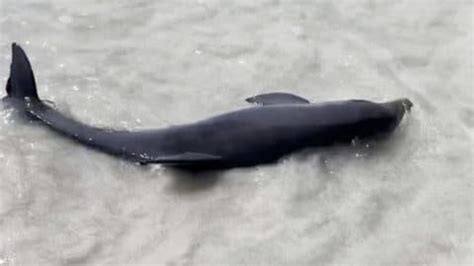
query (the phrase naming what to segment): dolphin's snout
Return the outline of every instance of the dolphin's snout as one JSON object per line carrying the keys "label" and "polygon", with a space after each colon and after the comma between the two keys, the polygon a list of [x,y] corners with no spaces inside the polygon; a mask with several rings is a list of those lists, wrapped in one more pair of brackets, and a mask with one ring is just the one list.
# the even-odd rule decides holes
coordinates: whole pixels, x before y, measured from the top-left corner
{"label": "dolphin's snout", "polygon": [[410,111],[413,105],[413,104],[408,98],[404,98],[404,99],[399,100],[405,109],[405,111]]}
{"label": "dolphin's snout", "polygon": [[401,98],[403,99],[398,99],[393,101],[387,102],[383,104],[385,106],[392,112],[395,117],[395,124],[394,126],[398,125],[407,111],[409,112],[413,106],[413,103],[407,98]]}
{"label": "dolphin's snout", "polygon": [[385,103],[383,104],[391,110],[401,114],[402,116],[405,112],[406,111],[410,111],[413,105],[413,103],[407,98],[402,98],[404,99],[399,99]]}

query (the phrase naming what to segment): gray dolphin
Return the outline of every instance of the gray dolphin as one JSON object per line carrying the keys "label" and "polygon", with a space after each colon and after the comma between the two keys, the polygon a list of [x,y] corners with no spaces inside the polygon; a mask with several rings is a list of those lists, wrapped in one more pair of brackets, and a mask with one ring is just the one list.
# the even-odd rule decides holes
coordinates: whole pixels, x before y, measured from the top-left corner
{"label": "gray dolphin", "polygon": [[355,100],[337,101],[313,104],[301,97],[286,93],[270,93],[247,98],[246,101],[256,104],[252,107],[219,115],[193,123],[165,128],[136,131],[114,130],[89,126],[64,115],[47,104],[39,98],[32,69],[26,54],[20,46],[12,43],[12,60],[10,74],[6,87],[7,96],[3,100],[21,113],[41,122],[56,132],[80,143],[111,155],[142,164],[160,163],[185,168],[208,169],[241,167],[273,162],[285,155],[303,148],[325,146],[337,143],[349,143],[356,138],[366,138],[389,133],[395,129],[408,109],[413,105],[407,98],[383,103],[376,103],[365,100]]}

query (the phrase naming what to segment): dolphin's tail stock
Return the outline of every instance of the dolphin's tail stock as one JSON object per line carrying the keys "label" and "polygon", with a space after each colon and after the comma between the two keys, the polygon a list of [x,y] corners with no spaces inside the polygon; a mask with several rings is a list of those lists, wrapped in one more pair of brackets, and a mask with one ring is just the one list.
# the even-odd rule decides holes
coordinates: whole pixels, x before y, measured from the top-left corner
{"label": "dolphin's tail stock", "polygon": [[[93,147],[103,147],[109,144],[108,136],[110,135],[107,130],[89,126],[64,115],[59,112],[41,100],[38,95],[33,72],[30,63],[24,50],[17,44],[13,42],[12,47],[12,60],[10,68],[10,76],[7,82],[6,89],[7,95],[3,100],[7,105],[11,106],[27,118],[41,121],[45,125],[51,128],[58,133],[71,137],[77,141]],[[110,153],[116,154],[120,152],[110,148]]]}
{"label": "dolphin's tail stock", "polygon": [[6,87],[7,98],[11,98],[20,100],[24,100],[39,101],[36,86],[34,75],[29,61],[24,51],[20,46],[13,42],[12,47],[12,59],[10,67],[10,76],[8,79]]}

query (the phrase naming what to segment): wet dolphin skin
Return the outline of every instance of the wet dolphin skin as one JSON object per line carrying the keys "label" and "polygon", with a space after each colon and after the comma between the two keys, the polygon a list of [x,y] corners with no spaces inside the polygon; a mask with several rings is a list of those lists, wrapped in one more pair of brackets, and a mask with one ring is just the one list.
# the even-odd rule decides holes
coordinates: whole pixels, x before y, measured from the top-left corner
{"label": "wet dolphin skin", "polygon": [[381,103],[376,103],[365,100],[350,100],[319,103],[311,103],[302,97],[286,93],[272,93],[254,96],[245,100],[255,104],[251,107],[226,113],[193,123],[166,128],[137,131],[113,130],[90,126],[64,115],[41,100],[38,95],[33,72],[27,56],[21,47],[14,43],[12,47],[12,60],[9,78],[6,87],[7,95],[3,100],[29,117],[38,120],[56,132],[80,143],[109,154],[142,164],[158,163],[187,168],[197,168],[208,169],[241,167],[273,162],[285,155],[303,148],[325,146],[337,143],[346,143],[356,138],[366,138],[389,133],[395,129],[412,103],[407,98]]}

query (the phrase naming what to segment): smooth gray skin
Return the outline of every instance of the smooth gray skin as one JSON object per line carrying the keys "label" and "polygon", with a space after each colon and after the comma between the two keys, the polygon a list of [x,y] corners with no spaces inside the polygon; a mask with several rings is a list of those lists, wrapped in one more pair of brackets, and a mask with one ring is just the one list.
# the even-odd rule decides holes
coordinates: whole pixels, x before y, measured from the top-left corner
{"label": "smooth gray skin", "polygon": [[365,138],[388,133],[394,130],[406,112],[413,105],[407,98],[379,104],[363,100],[352,100],[313,104],[301,97],[285,93],[271,93],[248,98],[248,102],[257,103],[261,105],[227,113],[189,124],[160,129],[137,131],[118,131],[93,127],[86,125],[67,117],[44,103],[37,96],[33,73],[25,53],[18,45],[12,44],[12,61],[10,78],[7,84],[7,96],[4,100],[22,112],[41,121],[55,131],[81,143],[106,153],[144,164],[153,163],[161,163],[191,169],[210,169],[249,166],[272,162],[289,153],[308,147],[315,147],[348,142],[356,138]]}

